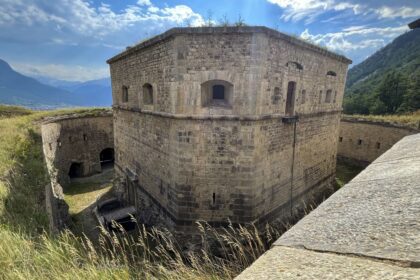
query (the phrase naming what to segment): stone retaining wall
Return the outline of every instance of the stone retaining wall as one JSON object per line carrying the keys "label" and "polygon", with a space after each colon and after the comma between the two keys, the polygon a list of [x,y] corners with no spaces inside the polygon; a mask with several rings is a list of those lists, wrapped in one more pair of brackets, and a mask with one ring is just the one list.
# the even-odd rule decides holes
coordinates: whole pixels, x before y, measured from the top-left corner
{"label": "stone retaining wall", "polygon": [[278,239],[271,248],[252,265],[239,275],[237,279],[384,279],[419,279],[420,271],[420,149],[420,133],[405,137],[372,163],[354,179],[335,193]]}
{"label": "stone retaining wall", "polygon": [[362,166],[367,165],[389,149],[397,142],[404,137],[413,134],[420,132],[418,130],[400,125],[383,122],[371,121],[359,118],[347,117],[345,116],[341,118],[338,145],[338,155],[339,159],[352,162]]}
{"label": "stone retaining wall", "polygon": [[49,175],[51,180],[50,184],[46,185],[45,193],[46,199],[46,209],[49,216],[50,224],[50,231],[54,233],[58,232],[66,227],[69,221],[68,206],[64,200],[63,187],[65,187],[70,183],[69,173],[73,163],[80,164],[80,176],[86,176],[101,172],[100,153],[105,149],[114,149],[113,126],[112,114],[111,111],[104,111],[95,116],[90,115],[88,116],[76,115],[55,117],[44,122],[41,126],[44,156]]}

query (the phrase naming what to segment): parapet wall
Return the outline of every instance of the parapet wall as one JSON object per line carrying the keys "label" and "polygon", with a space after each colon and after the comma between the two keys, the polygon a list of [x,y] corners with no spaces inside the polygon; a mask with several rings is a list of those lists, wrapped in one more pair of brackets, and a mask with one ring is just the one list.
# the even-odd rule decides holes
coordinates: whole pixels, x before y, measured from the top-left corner
{"label": "parapet wall", "polygon": [[397,142],[404,137],[413,134],[420,132],[418,130],[404,126],[385,122],[371,121],[364,119],[343,116],[340,123],[340,130],[338,142],[338,157],[342,159],[351,161],[362,165],[366,165],[373,161],[393,146]]}
{"label": "parapet wall", "polygon": [[46,120],[41,126],[44,156],[51,181],[46,187],[45,193],[46,199],[46,209],[50,219],[50,228],[51,232],[57,232],[65,228],[69,220],[68,207],[64,200],[63,187],[69,184],[71,176],[80,177],[87,176],[101,172],[101,155],[103,155],[103,151],[111,151],[113,156],[114,141],[112,112],[108,110],[96,114],[84,115],[76,114],[56,117]]}
{"label": "parapet wall", "polygon": [[420,183],[420,133],[405,137],[377,159],[348,184],[343,187],[279,238],[270,249],[253,264],[236,278],[239,279],[419,279],[420,263]]}
{"label": "parapet wall", "polygon": [[114,149],[113,121],[111,112],[106,111],[96,116],[70,116],[53,119],[47,122],[42,125],[42,130],[43,148],[45,157],[50,174],[54,173],[59,183],[65,185],[69,183],[72,164],[79,164],[80,169],[78,174],[74,169],[76,178],[90,175],[101,172],[100,155],[104,149]]}

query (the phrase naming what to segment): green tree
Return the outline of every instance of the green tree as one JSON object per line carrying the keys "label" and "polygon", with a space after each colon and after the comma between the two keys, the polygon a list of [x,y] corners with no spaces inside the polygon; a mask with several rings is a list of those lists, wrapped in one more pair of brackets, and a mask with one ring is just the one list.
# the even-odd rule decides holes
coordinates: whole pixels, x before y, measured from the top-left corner
{"label": "green tree", "polygon": [[420,69],[414,73],[411,78],[407,92],[403,97],[403,101],[397,112],[401,113],[406,112],[410,112],[415,111],[420,109]]}
{"label": "green tree", "polygon": [[387,73],[379,86],[376,90],[380,101],[386,106],[386,113],[395,113],[400,106],[403,102],[404,96],[407,92],[408,84],[406,76],[401,73],[398,73],[394,71],[390,71],[392,72]]}

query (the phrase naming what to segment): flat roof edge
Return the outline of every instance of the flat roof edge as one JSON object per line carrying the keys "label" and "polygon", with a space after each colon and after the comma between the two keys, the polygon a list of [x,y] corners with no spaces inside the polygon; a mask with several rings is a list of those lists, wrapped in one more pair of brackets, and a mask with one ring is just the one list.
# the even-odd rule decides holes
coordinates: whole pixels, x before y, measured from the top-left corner
{"label": "flat roof edge", "polygon": [[106,61],[109,65],[110,64],[136,52],[142,49],[153,45],[164,40],[177,35],[188,34],[206,34],[241,33],[245,34],[252,33],[264,33],[270,36],[284,40],[291,43],[327,56],[338,60],[348,64],[352,64],[352,61],[346,57],[335,53],[310,43],[278,31],[262,26],[230,26],[226,27],[178,27],[170,29],[165,32],[139,43],[132,47],[128,47],[127,49],[111,58]]}

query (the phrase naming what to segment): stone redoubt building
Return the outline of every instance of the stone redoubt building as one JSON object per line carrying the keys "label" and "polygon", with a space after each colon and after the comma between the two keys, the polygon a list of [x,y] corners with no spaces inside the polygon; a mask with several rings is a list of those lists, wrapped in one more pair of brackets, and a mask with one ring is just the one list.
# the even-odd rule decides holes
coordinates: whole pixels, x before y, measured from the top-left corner
{"label": "stone redoubt building", "polygon": [[174,230],[185,231],[198,220],[205,220],[214,225],[223,225],[229,220],[234,223],[263,223],[288,217],[306,198],[330,186],[334,180],[340,116],[347,68],[351,61],[344,57],[276,31],[263,27],[205,27],[201,28],[175,28],[128,49],[109,60],[112,80],[116,163],[116,174],[123,181],[125,198],[139,209],[144,220],[154,223],[162,223]]}

